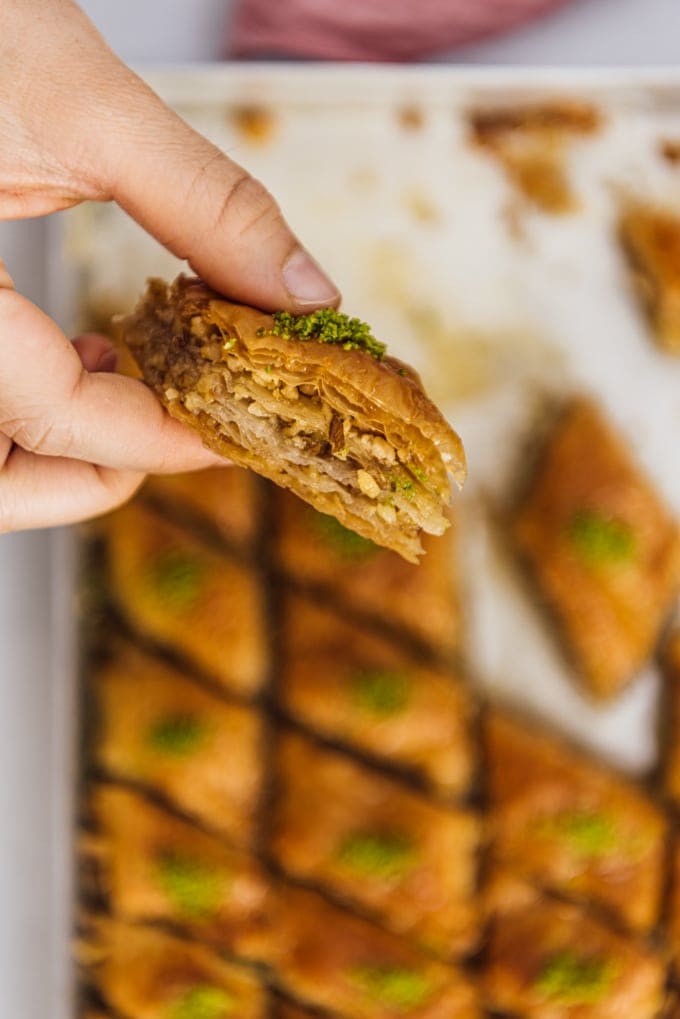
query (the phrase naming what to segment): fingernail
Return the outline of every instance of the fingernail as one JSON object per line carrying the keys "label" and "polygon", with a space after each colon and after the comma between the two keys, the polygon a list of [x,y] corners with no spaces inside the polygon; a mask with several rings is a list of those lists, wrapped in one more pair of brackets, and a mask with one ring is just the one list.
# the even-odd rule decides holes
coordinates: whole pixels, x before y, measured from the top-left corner
{"label": "fingernail", "polygon": [[283,277],[287,290],[296,303],[300,305],[318,307],[335,303],[340,297],[338,289],[326,275],[311,256],[303,248],[297,248],[290,257],[283,268]]}
{"label": "fingernail", "polygon": [[94,369],[95,372],[107,372],[111,373],[116,371],[118,359],[118,351],[113,347],[112,349],[105,351],[98,360]]}

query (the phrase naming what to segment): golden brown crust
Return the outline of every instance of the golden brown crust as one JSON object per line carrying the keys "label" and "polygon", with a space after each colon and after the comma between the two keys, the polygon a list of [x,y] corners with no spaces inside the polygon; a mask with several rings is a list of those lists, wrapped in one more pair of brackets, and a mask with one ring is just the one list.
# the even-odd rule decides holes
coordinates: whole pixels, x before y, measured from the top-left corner
{"label": "golden brown crust", "polygon": [[669,209],[640,202],[629,202],[623,211],[619,223],[620,240],[633,272],[633,280],[648,317],[658,343],[670,353],[680,354],[680,215]]}
{"label": "golden brown crust", "polygon": [[511,524],[513,538],[543,598],[553,614],[589,693],[601,699],[614,697],[629,682],[651,654],[680,581],[680,536],[677,524],[616,433],[591,402],[580,399],[568,404],[549,438],[541,464],[527,493],[516,509]]}
{"label": "golden brown crust", "polygon": [[[460,484],[465,478],[465,461],[461,441],[428,398],[414,372],[391,357],[379,361],[363,350],[346,350],[336,344],[291,340],[268,334],[274,323],[272,316],[222,299],[199,281],[181,277],[170,287],[154,279],[135,312],[120,323],[125,341],[140,365],[145,378],[172,415],[199,431],[205,443],[235,462],[251,468],[292,491],[360,533],[417,561],[422,530],[440,533],[447,527],[441,511],[450,502],[446,467]],[[370,453],[368,445],[347,452],[345,438],[333,434],[334,427],[385,441],[394,466]],[[404,484],[414,496],[412,508],[402,497]],[[292,417],[301,426],[293,436],[287,423]]]}

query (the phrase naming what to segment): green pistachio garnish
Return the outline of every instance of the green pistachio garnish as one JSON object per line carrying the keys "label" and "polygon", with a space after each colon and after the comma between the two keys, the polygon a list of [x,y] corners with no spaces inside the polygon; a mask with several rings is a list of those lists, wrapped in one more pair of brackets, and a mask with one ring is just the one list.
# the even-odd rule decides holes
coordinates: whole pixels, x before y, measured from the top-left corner
{"label": "green pistachio garnish", "polygon": [[188,756],[204,745],[209,727],[205,721],[196,717],[189,715],[176,714],[163,717],[152,723],[149,727],[146,734],[146,743],[152,749],[167,756],[181,758]]}
{"label": "green pistachio garnish", "polygon": [[600,1001],[608,994],[620,968],[617,961],[612,959],[584,958],[567,949],[553,956],[547,961],[534,983],[534,989],[543,998],[556,1005],[571,1006],[594,1004]]}
{"label": "green pistachio garnish", "polygon": [[205,564],[201,559],[187,550],[177,549],[169,549],[152,560],[148,568],[148,579],[150,588],[158,598],[174,611],[185,611],[193,606],[200,594],[205,574]]}
{"label": "green pistachio garnish", "polygon": [[353,698],[359,708],[368,713],[382,717],[389,717],[400,713],[407,707],[410,700],[412,689],[410,678],[404,673],[387,669],[365,669],[351,675],[351,686]]}
{"label": "green pistachio garnish", "polygon": [[411,869],[416,860],[417,856],[412,840],[402,834],[359,831],[347,836],[340,845],[337,854],[338,863],[357,876],[384,880],[391,880],[401,877]]}
{"label": "green pistachio garnish", "polygon": [[352,983],[376,1003],[401,1012],[407,1012],[424,1004],[433,991],[430,979],[421,972],[404,967],[392,966],[364,965],[355,967],[351,970],[349,976]]}
{"label": "green pistachio garnish", "polygon": [[605,856],[621,848],[621,836],[612,818],[602,812],[582,810],[563,811],[553,817],[543,819],[537,823],[536,830],[538,834],[563,841],[575,855],[585,858],[595,858]]}
{"label": "green pistachio garnish", "polygon": [[282,310],[273,314],[274,324],[270,330],[258,329],[258,336],[273,335],[287,339],[312,340],[322,343],[340,345],[345,350],[360,350],[369,354],[377,360],[382,360],[386,352],[386,345],[374,337],[368,325],[358,319],[332,309],[321,309],[310,313],[296,316]]}
{"label": "green pistachio garnish", "polygon": [[316,512],[314,516],[314,528],[319,535],[332,549],[341,558],[350,562],[361,562],[373,556],[379,550],[374,542],[359,535],[343,525],[335,518],[329,515]]}
{"label": "green pistachio garnish", "polygon": [[195,987],[185,992],[171,1004],[167,1010],[167,1019],[228,1019],[234,1015],[236,1001],[231,994],[221,988],[206,985]]}
{"label": "green pistachio garnish", "polygon": [[572,547],[585,564],[592,567],[618,565],[628,561],[635,555],[637,544],[635,534],[626,523],[593,510],[585,509],[573,514],[567,528],[567,536]]}
{"label": "green pistachio garnish", "polygon": [[216,913],[219,908],[225,889],[225,875],[189,855],[171,852],[163,855],[157,860],[155,875],[158,883],[173,906],[182,917],[191,920],[202,920]]}

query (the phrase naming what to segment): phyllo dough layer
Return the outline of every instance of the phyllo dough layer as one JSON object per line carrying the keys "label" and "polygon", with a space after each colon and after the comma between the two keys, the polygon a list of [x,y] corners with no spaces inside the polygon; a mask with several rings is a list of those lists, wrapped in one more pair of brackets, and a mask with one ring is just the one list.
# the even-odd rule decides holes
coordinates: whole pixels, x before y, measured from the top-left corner
{"label": "phyllo dough layer", "polygon": [[388,779],[374,774],[339,753],[319,748],[306,738],[290,733],[281,736],[275,759],[277,795],[273,815],[272,854],[287,874],[327,887],[397,933],[411,936],[447,959],[462,954],[475,944],[479,931],[475,900],[479,823],[471,812],[439,807]]}
{"label": "phyllo dough layer", "polygon": [[137,630],[175,652],[228,690],[242,694],[255,694],[263,683],[266,666],[266,636],[263,595],[255,572],[228,558],[218,554],[188,531],[175,525],[139,502],[134,502],[112,514],[107,521],[108,561],[113,595],[122,613]]}
{"label": "phyllo dough layer", "polygon": [[495,711],[491,712],[484,727],[491,845],[494,856],[539,883],[566,895],[600,904],[629,927],[646,931],[658,922],[663,887],[667,823],[661,811],[637,784],[569,748],[556,738]]}
{"label": "phyllo dough layer", "polygon": [[199,431],[206,444],[236,463],[249,467],[285,487],[362,535],[395,550],[413,562],[421,553],[421,533],[441,534],[449,524],[444,511],[450,500],[449,473],[461,484],[466,473],[462,443],[425,394],[416,373],[393,357],[378,358],[364,349],[347,349],[347,345],[275,334],[277,321],[271,315],[222,299],[200,281],[181,276],[171,285],[153,279],[135,312],[120,322],[124,339],[139,364],[145,379],[172,415]]}
{"label": "phyllo dough layer", "polygon": [[637,202],[626,206],[620,220],[620,239],[631,266],[637,291],[646,311],[656,339],[663,348],[673,353],[680,354],[680,213],[649,204]]}

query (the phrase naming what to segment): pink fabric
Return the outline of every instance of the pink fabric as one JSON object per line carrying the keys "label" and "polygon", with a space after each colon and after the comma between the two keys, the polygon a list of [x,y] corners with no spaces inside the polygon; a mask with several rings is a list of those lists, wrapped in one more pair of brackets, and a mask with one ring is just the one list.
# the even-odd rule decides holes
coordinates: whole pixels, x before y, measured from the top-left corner
{"label": "pink fabric", "polygon": [[565,0],[238,0],[232,32],[232,54],[238,56],[281,54],[338,60],[404,61],[422,58],[506,29],[565,2]]}

